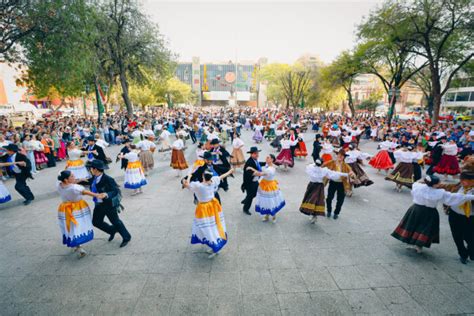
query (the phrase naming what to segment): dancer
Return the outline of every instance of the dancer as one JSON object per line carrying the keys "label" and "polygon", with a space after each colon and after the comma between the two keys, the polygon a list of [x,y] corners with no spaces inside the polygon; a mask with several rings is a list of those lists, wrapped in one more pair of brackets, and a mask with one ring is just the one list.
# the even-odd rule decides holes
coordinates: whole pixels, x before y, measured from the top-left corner
{"label": "dancer", "polygon": [[286,171],[288,167],[292,168],[294,165],[294,161],[291,150],[291,147],[297,144],[298,140],[291,141],[290,139],[290,135],[286,134],[281,142],[281,151],[276,158],[275,163],[278,166],[283,165]]}
{"label": "dancer", "polygon": [[108,164],[107,159],[104,151],[102,147],[101,147],[96,144],[96,140],[94,136],[89,136],[87,139],[88,145],[82,150],[87,152],[87,155],[88,161],[97,160],[104,162],[104,164]]}
{"label": "dancer", "polygon": [[205,165],[205,162],[203,158],[205,151],[203,148],[203,143],[198,143],[195,153],[196,153],[196,159],[193,165],[191,173],[192,173],[200,167]]}
{"label": "dancer", "polygon": [[429,175],[424,178],[424,183],[417,182],[413,184],[411,193],[413,198],[413,204],[407,211],[398,226],[391,235],[395,238],[409,245],[413,245],[417,253],[421,253],[423,247],[430,248],[432,243],[439,243],[439,215],[436,208],[439,203],[445,204],[451,207],[459,205],[474,200],[474,195],[470,194],[456,193],[452,193],[440,188],[439,183],[440,181],[438,177]]}
{"label": "dancer", "polygon": [[313,143],[313,147],[312,156],[314,162],[319,159],[321,158],[320,155],[322,148],[320,141],[322,137],[320,134],[316,134],[315,139]]}
{"label": "dancer", "polygon": [[153,154],[156,148],[156,146],[152,140],[154,137],[154,135],[147,134],[143,140],[139,141],[136,145],[137,149],[139,149],[140,150],[139,155],[140,161],[142,165],[145,175],[146,176],[148,176],[149,171],[151,171],[154,167],[154,161]]}
{"label": "dancer", "polygon": [[[99,193],[98,197],[93,199],[95,204],[93,212],[92,222],[93,226],[109,234],[108,242],[112,241],[114,238],[116,233],[119,233],[123,239],[119,247],[124,247],[131,241],[131,236],[123,223],[118,216],[118,211],[121,206],[120,201],[121,195],[119,187],[113,178],[105,174],[104,171],[108,166],[100,160],[93,160],[87,164],[93,177],[94,178],[89,179],[92,193]],[[110,220],[111,225],[104,222],[105,215]]]}
{"label": "dancer", "polygon": [[251,155],[246,162],[244,168],[243,179],[243,183],[241,187],[242,192],[246,193],[246,197],[241,202],[243,205],[243,212],[247,215],[252,215],[249,211],[253,200],[256,196],[259,185],[259,177],[254,175],[254,173],[248,168],[250,167],[258,171],[262,171],[263,162],[259,162],[258,159],[260,150],[256,147],[251,147],[247,153]]}
{"label": "dancer", "polygon": [[[2,180],[0,180],[0,204],[1,204],[5,203],[11,200],[11,197],[10,193]],[[17,162],[12,162],[4,163],[0,163],[0,168],[7,167],[12,168],[13,165],[22,166],[26,166],[26,162],[19,161]]]}
{"label": "dancer", "polygon": [[322,148],[320,152],[323,163],[325,163],[332,160],[333,159],[332,154],[334,152],[334,148],[332,144],[330,143],[329,139],[325,139],[322,145]]}
{"label": "dancer", "polygon": [[414,170],[413,161],[417,161],[423,158],[424,154],[419,152],[413,152],[413,147],[409,146],[398,150],[394,152],[395,159],[399,162],[395,169],[391,173],[385,177],[385,180],[392,181],[396,183],[396,188],[398,192],[401,192],[402,186],[405,186],[411,189],[414,182]]}
{"label": "dancer", "polygon": [[190,189],[195,195],[198,201],[195,212],[195,217],[193,221],[192,231],[191,244],[202,244],[206,245],[210,248],[209,253],[209,258],[214,258],[227,242],[227,236],[224,216],[220,202],[215,198],[214,193],[219,185],[219,181],[232,174],[233,169],[220,176],[214,176],[213,172],[206,170],[203,175],[202,182],[196,181],[190,183],[184,179],[183,186]]}
{"label": "dancer", "polygon": [[307,150],[305,142],[302,134],[299,134],[298,138],[297,147],[295,150],[294,155],[295,157],[299,157],[306,158],[307,154]]}
{"label": "dancer", "polygon": [[64,170],[59,173],[58,179],[57,190],[61,198],[62,202],[59,206],[58,211],[58,218],[63,244],[77,252],[79,258],[83,258],[87,254],[82,245],[92,240],[94,236],[91,215],[91,211],[87,202],[83,199],[83,195],[91,196],[95,198],[99,198],[100,194],[94,193],[84,188],[83,186],[76,184],[77,181],[73,172],[69,170]]}
{"label": "dancer", "polygon": [[[346,152],[347,156],[345,159],[345,161],[351,168],[355,176],[351,179],[351,183],[354,188],[357,188],[363,186],[369,186],[373,184],[373,181],[370,180],[368,176],[362,168],[361,165],[363,165],[363,161],[369,159],[371,156],[356,149],[352,143],[348,147],[349,150]],[[350,195],[352,195],[352,189]]]}
{"label": "dancer", "polygon": [[391,158],[389,152],[390,149],[396,148],[396,144],[390,141],[384,141],[379,144],[379,148],[380,148],[379,152],[373,157],[370,159],[369,163],[373,168],[377,169],[377,172],[380,172],[380,170],[385,170],[388,174],[388,170],[394,168],[394,163]]}
{"label": "dancer", "polygon": [[65,169],[70,171],[74,175],[75,179],[81,179],[79,180],[89,179],[91,176],[86,167],[84,162],[81,158],[85,153],[77,147],[74,142],[68,142],[67,147],[68,158]]}
{"label": "dancer", "polygon": [[170,166],[174,169],[177,170],[177,177],[181,177],[181,171],[187,169],[188,165],[185,159],[183,151],[184,145],[184,143],[182,139],[182,135],[177,140],[173,142],[172,147],[172,153]]}
{"label": "dancer", "polygon": [[[225,147],[220,145],[219,139],[215,138],[210,142],[211,148],[210,152],[213,156],[213,164],[218,174],[221,175],[225,173],[231,169],[231,166],[228,160],[230,156],[229,152],[225,148]],[[219,187],[223,189],[224,191],[228,191],[228,187],[227,176],[220,181]],[[230,176],[233,177],[233,175]]]}
{"label": "dancer", "polygon": [[261,125],[255,125],[254,128],[254,134],[252,138],[257,144],[262,142],[263,138],[262,134],[263,126]]}
{"label": "dancer", "polygon": [[276,215],[285,205],[285,201],[278,185],[278,182],[274,179],[276,171],[274,165],[275,157],[272,153],[266,159],[266,164],[261,171],[250,166],[246,169],[252,171],[253,171],[253,176],[261,177],[258,189],[256,195],[256,204],[255,211],[263,216],[261,221],[268,221],[270,216],[272,216],[272,222],[276,224]]}
{"label": "dancer", "polygon": [[233,150],[231,156],[230,162],[234,169],[241,168],[245,165],[245,160],[244,155],[242,150],[244,146],[244,142],[240,139],[240,135],[239,134],[235,134],[235,136],[232,142]]}
{"label": "dancer", "polygon": [[300,212],[311,217],[311,223],[314,224],[317,220],[317,216],[325,216],[325,207],[324,184],[324,179],[331,179],[336,181],[343,177],[348,177],[348,173],[333,171],[325,167],[321,167],[323,162],[319,159],[315,159],[315,163],[311,164],[306,167],[306,174],[310,176],[310,181],[308,185],[302,202],[299,208]]}
{"label": "dancer", "polygon": [[144,173],[143,168],[138,155],[139,151],[137,150],[136,145],[131,144],[129,153],[119,155],[119,158],[128,160],[126,171],[125,169],[124,186],[125,188],[135,190],[131,195],[135,195],[143,193],[142,187],[148,184]]}
{"label": "dancer", "polygon": [[[326,199],[327,217],[331,217],[332,209],[332,201],[337,191],[337,200],[333,218],[338,219],[340,213],[343,205],[346,194],[351,192],[351,185],[348,177],[340,177],[338,178],[333,178],[329,180],[328,195]],[[335,171],[350,174],[348,175],[353,176],[353,172],[348,164],[344,162],[346,155],[345,151],[341,148],[337,153],[336,160],[332,160],[325,163],[323,166],[333,171]]]}
{"label": "dancer", "polygon": [[35,198],[29,187],[26,183],[27,179],[33,179],[31,172],[31,164],[27,157],[21,153],[18,152],[19,150],[18,146],[14,144],[10,144],[3,147],[7,152],[8,157],[7,160],[11,164],[7,170],[8,174],[13,177],[15,177],[16,182],[15,189],[25,200],[23,203],[25,205],[29,205]]}
{"label": "dancer", "polygon": [[444,174],[447,178],[448,174],[453,176],[460,173],[460,169],[457,157],[458,152],[458,148],[454,140],[452,138],[448,143],[445,135],[441,139],[442,144],[441,146],[443,150],[442,154],[441,159],[438,164],[433,168],[434,172],[440,174]]}

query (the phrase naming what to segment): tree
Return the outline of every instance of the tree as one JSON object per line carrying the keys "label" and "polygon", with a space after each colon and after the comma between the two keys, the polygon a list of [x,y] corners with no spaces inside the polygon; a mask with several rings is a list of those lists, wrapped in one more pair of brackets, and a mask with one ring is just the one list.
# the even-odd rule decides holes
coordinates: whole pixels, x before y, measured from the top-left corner
{"label": "tree", "polygon": [[387,94],[389,95],[389,103],[388,124],[390,125],[395,110],[398,94],[404,84],[426,65],[423,63],[416,65],[416,56],[411,51],[413,46],[410,42],[402,40],[406,29],[406,22],[401,8],[397,3],[387,2],[385,5],[371,13],[363,23],[358,26],[358,37],[361,42],[358,46],[356,54],[360,57],[362,67],[365,72],[376,75],[381,81]]}
{"label": "tree", "polygon": [[164,41],[158,30],[158,26],[154,24],[140,11],[136,1],[130,0],[111,0],[104,3],[100,8],[100,19],[98,19],[97,27],[101,36],[100,40],[95,43],[97,49],[101,67],[103,73],[108,75],[112,79],[117,77],[122,89],[122,97],[126,106],[128,114],[132,114],[133,110],[129,94],[129,78],[139,82],[143,80],[143,75],[141,66],[151,69],[157,73],[164,74],[170,71],[169,67],[171,58],[171,52],[164,46]]}
{"label": "tree", "polygon": [[425,103],[426,109],[428,112],[430,117],[433,117],[433,103],[432,86],[431,75],[429,69],[425,67],[411,78],[411,82],[412,82],[422,91]]}
{"label": "tree", "polygon": [[95,53],[91,44],[95,39],[97,35],[94,28],[94,22],[95,16],[92,7],[88,6],[86,1],[81,0],[66,2],[58,0],[44,2],[38,2],[26,18],[34,19],[35,29],[31,31],[30,36],[22,38],[21,43],[24,48],[24,54],[28,68],[27,81],[37,96],[46,96],[53,88],[61,97],[63,101],[65,97],[79,95],[84,91],[86,81],[90,81],[96,72]]}
{"label": "tree", "polygon": [[473,58],[474,54],[472,49],[474,45],[474,5],[472,0],[417,0],[408,2],[404,6],[404,14],[409,22],[405,40],[413,44],[412,52],[423,57],[427,60],[431,78],[431,86],[433,101],[433,123],[438,121],[442,97],[448,89],[453,78],[460,69]]}
{"label": "tree", "polygon": [[325,81],[329,82],[329,86],[333,88],[342,87],[346,93],[349,108],[353,117],[355,116],[355,109],[353,100],[352,95],[352,87],[354,80],[360,72],[360,62],[357,57],[352,53],[348,51],[344,51],[327,67],[323,69],[322,75]]}
{"label": "tree", "polygon": [[280,78],[282,78],[291,68],[289,64],[271,63],[273,64],[268,64],[261,68],[258,75],[261,81],[267,83],[267,89],[266,91],[267,99],[277,106],[286,103],[286,99]]}
{"label": "tree", "polygon": [[2,0],[0,3],[0,61],[16,61],[20,58],[16,43],[28,36],[36,29],[36,24],[37,18],[31,19],[34,6],[40,4],[35,1],[21,0]]}

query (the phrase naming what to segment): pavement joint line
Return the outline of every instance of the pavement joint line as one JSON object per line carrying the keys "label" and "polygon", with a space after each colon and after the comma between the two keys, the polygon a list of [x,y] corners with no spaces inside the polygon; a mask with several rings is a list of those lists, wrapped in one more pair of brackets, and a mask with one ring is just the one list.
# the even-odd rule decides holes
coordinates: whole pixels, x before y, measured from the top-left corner
{"label": "pavement joint line", "polygon": [[[51,199],[57,197],[58,193],[55,191],[52,192],[44,193],[43,194],[35,195],[34,203]],[[17,199],[4,204],[5,205],[0,205],[0,212],[14,207],[23,205],[23,199]],[[150,177],[155,174],[159,174],[171,170],[165,167],[161,169],[156,168],[148,172]],[[186,158],[186,159],[190,168],[193,166],[189,163],[195,151],[196,144],[191,144],[194,145],[187,148],[193,147],[193,149]],[[124,173],[122,175],[115,177],[116,182],[122,182],[124,179]]]}

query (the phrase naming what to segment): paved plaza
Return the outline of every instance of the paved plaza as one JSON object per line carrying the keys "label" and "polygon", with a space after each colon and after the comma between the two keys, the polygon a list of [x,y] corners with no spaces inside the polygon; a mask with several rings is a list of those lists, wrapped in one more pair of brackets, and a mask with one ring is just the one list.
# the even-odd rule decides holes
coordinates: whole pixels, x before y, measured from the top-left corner
{"label": "paved plaza", "polygon": [[[212,260],[208,259],[204,247],[189,244],[195,205],[190,191],[181,189],[180,181],[161,152],[154,155],[158,164],[142,194],[134,197],[124,191],[125,211],[120,215],[133,237],[128,247],[119,249],[120,237],[107,243],[108,236],[96,229],[96,239],[84,246],[90,255],[80,260],[62,245],[56,215],[59,198],[53,194],[56,174],[60,167],[40,173],[30,185],[41,198],[27,207],[11,204],[0,210],[0,315],[7,315],[261,315],[347,315],[358,314],[399,315],[474,314],[474,261],[463,266],[459,261],[446,216],[441,212],[441,242],[419,256],[390,235],[411,203],[409,189],[397,194],[394,184],[384,180],[384,174],[378,174],[370,167],[364,167],[375,184],[369,187],[356,189],[353,197],[346,199],[339,220],[320,218],[315,225],[310,225],[309,218],[298,211],[308,180],[303,170],[310,159],[297,161],[294,169],[277,172],[277,179],[287,202],[276,224],[261,222],[257,215],[247,216],[242,213],[241,170],[229,179],[230,191],[220,193],[228,231],[228,243],[221,253]],[[375,154],[376,144],[365,141],[360,149]],[[307,132],[305,139],[310,153],[314,135]],[[114,162],[109,174],[116,176],[123,175]],[[189,145],[186,155],[193,162],[195,145]],[[250,131],[243,134],[247,149],[252,143]],[[268,143],[264,141],[262,156],[272,151]],[[108,150],[110,157],[119,150],[115,147]],[[13,194],[13,181],[7,181],[7,186]],[[117,177],[121,184],[124,177]]]}

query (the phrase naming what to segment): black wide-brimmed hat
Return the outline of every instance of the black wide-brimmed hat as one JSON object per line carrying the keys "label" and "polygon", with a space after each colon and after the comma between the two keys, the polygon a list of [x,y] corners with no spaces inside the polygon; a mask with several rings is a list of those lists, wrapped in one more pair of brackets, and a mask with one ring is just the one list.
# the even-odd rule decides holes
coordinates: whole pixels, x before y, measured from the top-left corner
{"label": "black wide-brimmed hat", "polygon": [[205,160],[213,160],[213,156],[212,156],[211,152],[207,151],[206,152],[205,151],[201,157]]}
{"label": "black wide-brimmed hat", "polygon": [[215,138],[211,140],[210,144],[212,145],[219,144],[220,143],[219,139]]}
{"label": "black wide-brimmed hat", "polygon": [[257,147],[253,146],[254,147],[251,147],[249,151],[247,153],[251,154],[256,152],[260,152],[261,150],[260,151]]}
{"label": "black wide-brimmed hat", "polygon": [[99,170],[105,170],[110,168],[102,161],[97,159],[94,159],[94,160],[87,162],[86,166],[90,168],[93,168]]}
{"label": "black wide-brimmed hat", "polygon": [[19,149],[17,145],[15,144],[9,144],[5,146],[2,147],[8,151],[18,152]]}
{"label": "black wide-brimmed hat", "polygon": [[95,142],[96,141],[95,137],[91,135],[92,136],[87,137],[87,141],[94,141]]}

